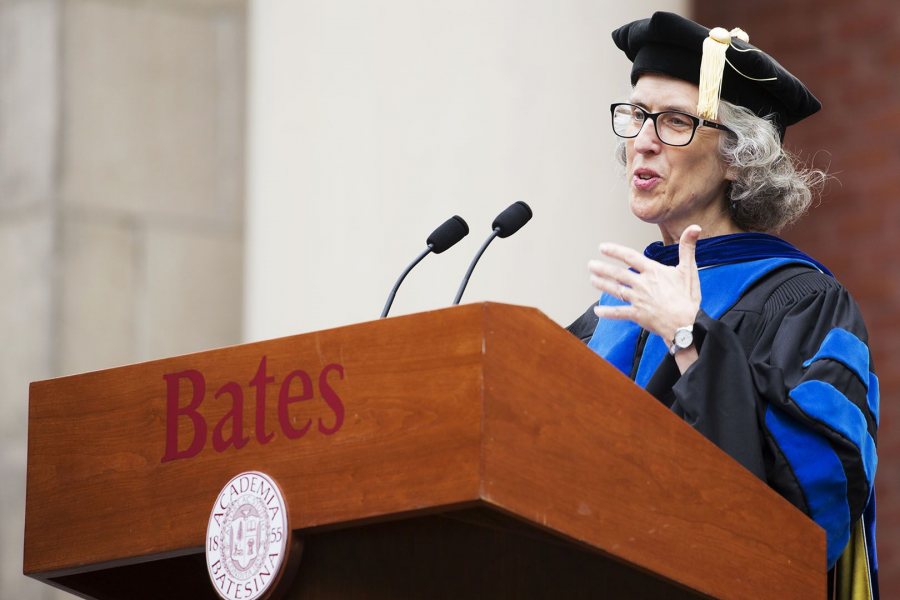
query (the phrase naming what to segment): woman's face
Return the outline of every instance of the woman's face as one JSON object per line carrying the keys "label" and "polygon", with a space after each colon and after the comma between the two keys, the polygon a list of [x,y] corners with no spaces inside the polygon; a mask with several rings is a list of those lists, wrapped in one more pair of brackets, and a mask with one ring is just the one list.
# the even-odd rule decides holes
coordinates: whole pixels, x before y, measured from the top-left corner
{"label": "woman's face", "polygon": [[[666,244],[676,240],[689,224],[697,223],[709,234],[724,225],[730,225],[730,218],[725,210],[724,197],[727,184],[727,172],[718,150],[720,131],[706,127],[699,127],[689,145],[678,147],[665,145],[658,138],[649,118],[636,138],[626,139],[626,171],[629,185],[631,210],[640,220],[660,226]],[[652,113],[668,110],[675,110],[695,115],[698,98],[698,87],[690,83],[662,75],[644,74],[634,86],[630,102]]]}

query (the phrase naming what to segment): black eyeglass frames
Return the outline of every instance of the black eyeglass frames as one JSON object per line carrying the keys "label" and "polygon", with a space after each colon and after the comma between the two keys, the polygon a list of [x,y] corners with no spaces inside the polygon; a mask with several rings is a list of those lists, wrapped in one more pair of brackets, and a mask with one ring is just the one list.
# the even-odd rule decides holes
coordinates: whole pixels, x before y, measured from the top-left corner
{"label": "black eyeglass frames", "polygon": [[636,105],[625,103],[615,103],[610,106],[613,131],[617,136],[628,139],[636,137],[640,132],[648,119],[653,122],[657,137],[662,143],[672,146],[685,146],[690,144],[698,127],[704,126],[733,133],[729,128],[721,124],[679,111],[666,111],[651,113]]}

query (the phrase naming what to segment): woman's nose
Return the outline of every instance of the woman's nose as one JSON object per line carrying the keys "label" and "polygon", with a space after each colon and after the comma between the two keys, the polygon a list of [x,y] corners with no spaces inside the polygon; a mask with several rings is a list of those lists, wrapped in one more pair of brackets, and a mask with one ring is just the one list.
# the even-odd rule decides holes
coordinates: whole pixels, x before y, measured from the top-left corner
{"label": "woman's nose", "polygon": [[661,149],[662,144],[658,137],[655,126],[655,121],[649,118],[644,121],[638,134],[634,139],[634,147],[635,151],[643,153],[651,152],[657,152]]}

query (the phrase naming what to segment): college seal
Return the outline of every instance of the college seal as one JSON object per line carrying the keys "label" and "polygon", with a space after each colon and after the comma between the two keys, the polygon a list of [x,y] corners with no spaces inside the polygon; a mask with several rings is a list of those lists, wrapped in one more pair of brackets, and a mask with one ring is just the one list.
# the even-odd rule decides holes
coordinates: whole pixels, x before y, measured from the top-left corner
{"label": "college seal", "polygon": [[271,478],[261,472],[249,471],[235,476],[221,491],[212,509],[208,523],[205,552],[208,570],[213,586],[221,598],[228,600],[254,600],[266,597],[278,581],[284,566],[290,532],[286,505],[279,489]]}

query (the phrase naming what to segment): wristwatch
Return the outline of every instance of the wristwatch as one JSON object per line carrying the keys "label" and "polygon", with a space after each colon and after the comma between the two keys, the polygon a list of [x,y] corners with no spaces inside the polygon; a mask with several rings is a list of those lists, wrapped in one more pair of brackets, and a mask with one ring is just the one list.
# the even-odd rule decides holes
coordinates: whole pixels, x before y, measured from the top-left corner
{"label": "wristwatch", "polygon": [[669,348],[669,354],[673,356],[679,351],[689,348],[693,343],[693,324],[687,326],[678,328],[675,332]]}

